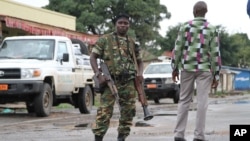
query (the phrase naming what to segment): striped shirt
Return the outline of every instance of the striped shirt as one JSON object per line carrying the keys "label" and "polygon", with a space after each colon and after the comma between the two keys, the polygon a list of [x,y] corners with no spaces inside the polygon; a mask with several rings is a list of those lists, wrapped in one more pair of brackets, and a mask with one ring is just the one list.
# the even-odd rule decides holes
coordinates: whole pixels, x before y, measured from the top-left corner
{"label": "striped shirt", "polygon": [[174,70],[176,69],[184,71],[196,72],[199,71],[211,71],[214,75],[218,75],[221,67],[221,59],[219,47],[219,34],[216,28],[209,23],[208,23],[206,19],[202,17],[196,17],[196,18],[183,24],[180,28],[177,39],[176,38],[175,46],[172,52],[173,53],[172,58],[172,67]]}

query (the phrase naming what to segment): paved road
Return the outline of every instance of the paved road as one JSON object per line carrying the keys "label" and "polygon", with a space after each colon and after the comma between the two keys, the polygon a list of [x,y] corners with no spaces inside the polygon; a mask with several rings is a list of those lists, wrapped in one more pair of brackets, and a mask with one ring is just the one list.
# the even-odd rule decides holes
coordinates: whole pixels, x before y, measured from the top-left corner
{"label": "paved road", "polygon": [[[51,116],[44,118],[38,118],[33,115],[29,115],[24,111],[18,111],[13,114],[0,114],[0,141],[93,141],[94,138],[90,128],[94,122],[96,109],[92,110],[90,115],[81,115],[77,109],[70,108],[68,109],[53,109]],[[250,124],[249,118],[250,114],[249,106],[250,102],[250,94],[246,95],[228,96],[224,98],[210,98],[210,103],[207,116],[207,121],[206,136],[209,141],[229,141],[229,124]],[[134,124],[131,130],[131,135],[126,139],[129,141],[136,141],[140,140],[147,141],[173,141],[173,131],[176,119],[176,113],[177,105],[172,103],[170,99],[161,100],[161,105],[157,105],[150,101],[149,110],[151,113],[155,115],[153,119],[149,121],[143,121],[143,113],[139,103],[137,103],[137,114],[134,120]],[[110,127],[103,141],[116,141],[117,131],[116,132],[119,117],[117,108],[116,107],[111,123]],[[195,100],[194,103],[190,109],[189,120],[186,136],[188,141],[193,140],[193,133],[195,118]]]}

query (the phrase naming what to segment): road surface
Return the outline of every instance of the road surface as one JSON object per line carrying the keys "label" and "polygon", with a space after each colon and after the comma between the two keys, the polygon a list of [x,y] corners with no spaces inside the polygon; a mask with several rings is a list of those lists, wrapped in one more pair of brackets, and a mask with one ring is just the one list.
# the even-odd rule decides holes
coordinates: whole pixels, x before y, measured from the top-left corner
{"label": "road surface", "polygon": [[[96,112],[96,107],[94,107],[90,114],[80,114],[78,109],[70,108],[59,109],[54,107],[51,114],[49,117],[41,118],[31,114],[27,114],[26,110],[23,109],[14,111],[16,113],[4,113],[0,114],[0,141],[94,141],[94,136],[91,131],[91,127],[94,123]],[[206,137],[210,141],[229,141],[229,125],[234,124],[250,124],[250,112],[249,108],[250,104],[250,94],[241,95],[227,96],[223,98],[210,98],[210,102],[207,115]],[[134,123],[130,135],[127,139],[127,141],[173,141],[173,130],[175,125],[177,104],[173,104],[172,99],[165,99],[160,101],[162,104],[156,104],[152,101],[149,101],[149,110],[155,117],[149,121],[143,121],[143,117],[144,115],[140,103],[137,103],[137,114],[134,119]],[[119,116],[117,107],[111,121],[110,128],[104,138],[104,141],[116,141],[118,120]],[[192,141],[195,119],[196,110],[195,109],[196,102],[194,98],[194,102],[190,109],[188,126],[187,124],[186,137],[187,141]]]}

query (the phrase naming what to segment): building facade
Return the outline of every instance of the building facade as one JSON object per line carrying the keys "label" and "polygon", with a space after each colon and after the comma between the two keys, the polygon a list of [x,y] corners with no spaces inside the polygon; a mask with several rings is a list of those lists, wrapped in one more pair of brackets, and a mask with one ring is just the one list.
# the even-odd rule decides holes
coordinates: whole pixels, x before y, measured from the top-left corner
{"label": "building facade", "polygon": [[32,35],[54,35],[65,36],[71,38],[78,39],[88,44],[94,44],[98,37],[97,35],[93,35],[79,32],[75,31],[76,25],[76,17],[68,15],[48,10],[41,8],[34,7],[11,1],[12,0],[1,0],[0,3],[1,6],[0,11],[0,38],[3,39],[9,36]]}

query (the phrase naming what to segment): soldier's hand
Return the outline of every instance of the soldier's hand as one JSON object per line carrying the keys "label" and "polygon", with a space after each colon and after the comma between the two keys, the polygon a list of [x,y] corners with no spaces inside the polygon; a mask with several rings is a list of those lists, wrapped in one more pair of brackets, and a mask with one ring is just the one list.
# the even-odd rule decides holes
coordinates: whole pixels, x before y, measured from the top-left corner
{"label": "soldier's hand", "polygon": [[101,72],[100,72],[96,73],[96,74],[100,85],[104,85],[106,83],[106,79],[103,73]]}
{"label": "soldier's hand", "polygon": [[175,69],[172,73],[172,79],[174,83],[178,83],[177,82],[179,79],[179,72],[176,70]]}

